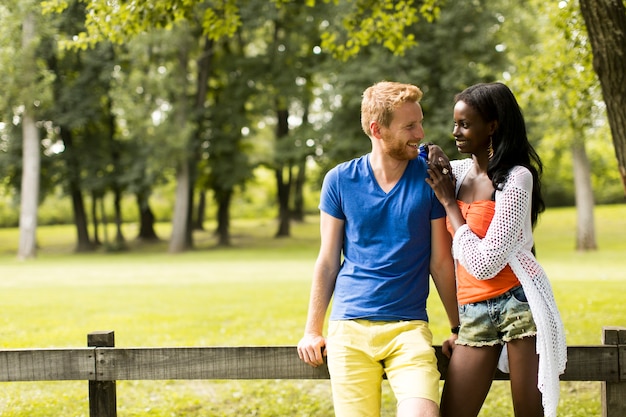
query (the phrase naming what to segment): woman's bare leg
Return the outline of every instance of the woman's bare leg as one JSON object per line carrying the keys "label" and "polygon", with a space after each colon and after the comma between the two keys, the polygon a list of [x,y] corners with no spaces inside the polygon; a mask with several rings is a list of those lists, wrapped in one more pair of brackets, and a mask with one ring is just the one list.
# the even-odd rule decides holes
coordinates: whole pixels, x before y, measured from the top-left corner
{"label": "woman's bare leg", "polygon": [[495,372],[502,347],[499,345],[495,346],[473,347],[460,345],[455,347],[450,361],[441,399],[441,417],[473,417],[477,416],[489,391]]}
{"label": "woman's bare leg", "polygon": [[509,360],[511,387],[515,416],[524,417],[542,417],[544,414],[542,404],[542,395],[537,387],[538,377],[538,364],[539,360],[536,351],[536,337],[528,337],[511,341],[507,345]]}

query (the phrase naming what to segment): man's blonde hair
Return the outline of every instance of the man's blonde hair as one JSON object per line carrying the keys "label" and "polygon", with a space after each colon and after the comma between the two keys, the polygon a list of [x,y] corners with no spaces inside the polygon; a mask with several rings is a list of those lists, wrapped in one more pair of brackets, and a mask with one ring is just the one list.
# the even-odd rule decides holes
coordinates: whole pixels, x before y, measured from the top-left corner
{"label": "man's blonde hair", "polygon": [[361,106],[361,120],[362,128],[366,135],[371,136],[370,123],[375,121],[382,126],[387,127],[390,125],[395,109],[405,102],[418,102],[421,100],[423,93],[418,87],[414,85],[395,82],[383,81],[375,84],[365,90],[363,94]]}

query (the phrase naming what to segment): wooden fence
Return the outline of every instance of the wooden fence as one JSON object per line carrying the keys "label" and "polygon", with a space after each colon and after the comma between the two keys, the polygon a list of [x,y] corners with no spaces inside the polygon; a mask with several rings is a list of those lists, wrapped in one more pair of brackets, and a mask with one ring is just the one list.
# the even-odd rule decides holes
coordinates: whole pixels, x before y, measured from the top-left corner
{"label": "wooden fence", "polygon": [[[114,332],[91,332],[88,336],[88,347],[63,349],[18,349],[0,350],[0,382],[85,380],[89,382],[89,405],[90,417],[113,417],[117,416],[116,380],[189,380],[193,379],[212,380],[239,379],[329,379],[327,367],[312,368],[298,359],[295,346],[209,347],[121,348],[114,347]],[[604,327],[601,346],[568,346],[568,359],[566,372],[561,376],[561,381],[601,381],[602,413],[604,417],[626,417],[626,327]],[[436,346],[440,372],[445,380],[448,361],[442,354],[440,346]],[[504,380],[509,378],[506,374],[497,373],[496,379]]]}

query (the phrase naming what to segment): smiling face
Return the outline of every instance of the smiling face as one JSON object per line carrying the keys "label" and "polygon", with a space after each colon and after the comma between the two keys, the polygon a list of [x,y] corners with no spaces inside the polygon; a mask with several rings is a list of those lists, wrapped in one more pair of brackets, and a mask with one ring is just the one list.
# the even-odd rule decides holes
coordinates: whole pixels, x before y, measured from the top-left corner
{"label": "smiling face", "polygon": [[394,159],[407,160],[416,158],[418,154],[418,147],[419,143],[425,136],[422,124],[423,118],[423,114],[420,104],[416,102],[404,102],[395,109],[390,125],[387,127],[376,125],[381,139],[381,144],[383,152]]}
{"label": "smiling face", "polygon": [[497,126],[497,121],[485,121],[475,108],[462,101],[458,101],[454,107],[454,124],[453,135],[456,141],[456,145],[460,153],[471,154],[478,156],[487,156],[490,142],[490,136],[493,135]]}

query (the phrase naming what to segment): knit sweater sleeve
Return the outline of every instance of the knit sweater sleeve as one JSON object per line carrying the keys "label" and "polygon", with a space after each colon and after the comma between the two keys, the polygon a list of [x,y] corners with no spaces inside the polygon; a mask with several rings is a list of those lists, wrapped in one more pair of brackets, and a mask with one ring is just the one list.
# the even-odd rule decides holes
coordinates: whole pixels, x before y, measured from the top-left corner
{"label": "knit sweater sleeve", "polygon": [[496,191],[495,198],[495,214],[484,238],[480,238],[470,230],[468,226],[464,225],[457,230],[453,239],[453,249],[454,257],[464,266],[467,271],[478,279],[490,279],[497,275],[523,247],[528,230],[531,226],[530,215],[533,181],[531,172],[523,167],[519,166],[512,169],[501,191]]}

